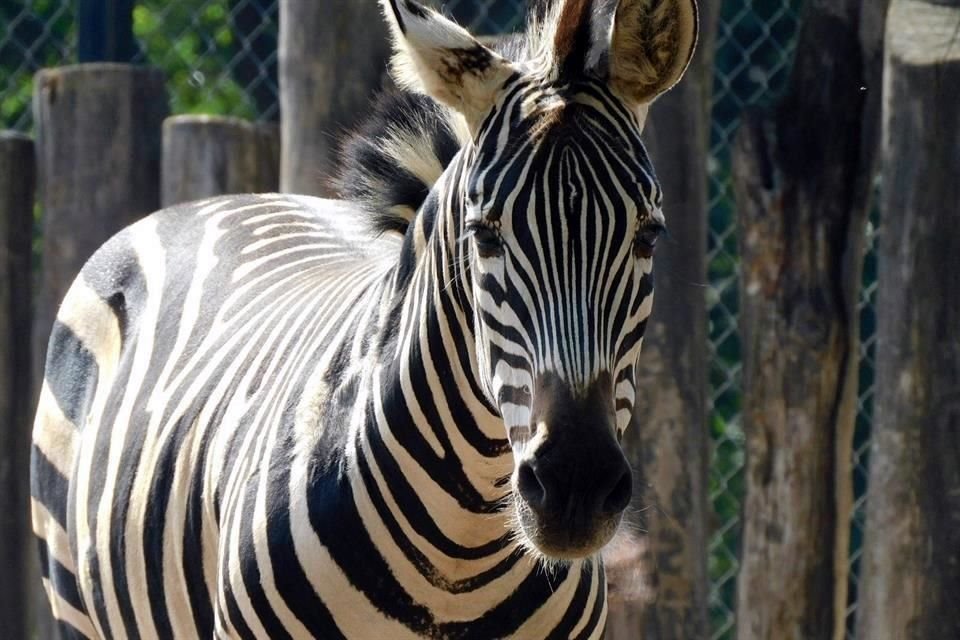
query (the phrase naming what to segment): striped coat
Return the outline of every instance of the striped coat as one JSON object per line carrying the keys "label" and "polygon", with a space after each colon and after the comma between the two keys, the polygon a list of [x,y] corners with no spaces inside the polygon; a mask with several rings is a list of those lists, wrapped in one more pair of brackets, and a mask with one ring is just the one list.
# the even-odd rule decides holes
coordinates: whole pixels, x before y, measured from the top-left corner
{"label": "striped coat", "polygon": [[[633,408],[633,370],[652,297],[651,257],[663,221],[658,184],[639,138],[647,102],[678,80],[695,41],[695,6],[689,0],[663,3],[666,18],[640,0],[621,0],[605,38],[589,2],[561,1],[537,19],[526,37],[495,53],[458,27],[409,0],[383,1],[400,56],[397,75],[437,101],[402,93],[388,98],[346,152],[343,201],[279,195],[236,196],[183,205],[152,215],[115,236],[91,258],[67,294],[54,326],[34,435],[32,474],[33,517],[52,609],[67,636],[94,638],[599,638],[606,615],[606,584],[598,550],[613,536],[630,496],[630,473],[617,442]],[[633,30],[641,18],[671,33],[645,85],[615,64],[619,55],[639,55]]]}

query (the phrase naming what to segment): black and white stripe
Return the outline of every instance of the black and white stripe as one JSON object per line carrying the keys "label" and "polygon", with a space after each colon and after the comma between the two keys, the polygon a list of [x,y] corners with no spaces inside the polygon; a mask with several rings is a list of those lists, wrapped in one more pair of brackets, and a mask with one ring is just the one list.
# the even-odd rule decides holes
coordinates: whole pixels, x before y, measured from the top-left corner
{"label": "black and white stripe", "polygon": [[[368,175],[344,201],[280,195],[226,197],[175,207],[150,216],[115,236],[91,258],[67,294],[53,330],[33,441],[33,517],[53,613],[69,638],[600,638],[606,616],[606,581],[597,551],[615,531],[622,510],[616,441],[629,418],[634,398],[634,368],[652,299],[650,250],[662,221],[659,187],[639,137],[643,118],[598,71],[544,77],[536,60],[512,60],[486,49],[435,13],[406,0],[383,3],[422,88],[449,107],[405,97],[400,116],[382,108],[366,131],[384,144],[354,143],[344,175]],[[588,508],[577,501],[606,475],[611,478]],[[566,479],[555,485],[548,461],[561,459]],[[558,11],[551,29],[560,34],[571,14]]]}

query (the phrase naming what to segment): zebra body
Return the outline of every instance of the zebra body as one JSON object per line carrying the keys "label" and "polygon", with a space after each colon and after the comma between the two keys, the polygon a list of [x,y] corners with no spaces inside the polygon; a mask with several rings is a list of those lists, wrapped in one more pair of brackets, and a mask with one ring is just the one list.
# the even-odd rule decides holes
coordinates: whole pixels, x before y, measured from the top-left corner
{"label": "zebra body", "polygon": [[[613,534],[630,493],[630,477],[616,443],[633,407],[632,373],[651,300],[649,225],[660,225],[658,188],[638,136],[643,121],[605,81],[559,77],[533,83],[498,54],[484,48],[438,15],[405,0],[384,3],[401,51],[429,94],[452,107],[432,123],[460,148],[430,178],[429,155],[391,127],[383,150],[424,184],[423,196],[388,200],[400,174],[359,185],[351,202],[279,195],[227,197],[175,207],[148,217],[112,238],[89,260],[64,300],[53,330],[34,436],[32,479],[34,528],[40,541],[45,583],[55,615],[69,636],[95,638],[598,638],[606,617],[606,583],[597,551]],[[563,2],[543,24],[556,41],[590,28],[589,2]],[[370,234],[371,214],[382,232]]]}
{"label": "zebra body", "polygon": [[[375,354],[383,293],[393,279],[397,240],[390,235],[371,242],[365,228],[348,226],[359,216],[337,202],[280,196],[251,196],[178,207],[143,220],[110,241],[87,265],[65,299],[64,308],[83,313],[78,321],[62,313],[52,336],[51,368],[90,381],[92,389],[74,390],[72,381],[47,376],[42,407],[52,411],[74,400],[66,415],[44,417],[46,427],[35,440],[35,458],[75,484],[77,491],[47,526],[48,554],[81,580],[74,594],[69,574],[57,586],[61,618],[90,637],[202,637],[215,628],[217,637],[366,637],[463,636],[464,621],[490,631],[473,637],[503,637],[515,630],[530,638],[546,634],[510,629],[517,620],[495,613],[501,594],[515,593],[525,580],[538,597],[565,611],[574,599],[598,621],[601,616],[600,575],[592,566],[547,580],[510,550],[504,523],[491,529],[489,513],[473,513],[436,489],[428,473],[407,476],[410,487],[382,486],[384,474],[372,449],[387,457],[398,444],[425,452],[439,472],[433,448],[443,446],[405,425],[365,432],[372,377],[386,375],[363,363]],[[375,546],[370,537],[393,540],[390,527],[402,526],[375,515],[387,493],[402,490],[437,499],[423,508],[457,514],[461,529],[435,533],[431,546],[485,550],[457,560],[463,566],[444,575],[422,576],[417,561],[446,569],[447,557],[409,559],[397,544]],[[510,471],[503,431],[477,425],[473,435],[491,468],[486,478],[457,478],[477,487],[476,500],[495,501],[503,492],[493,482]],[[390,619],[409,597],[425,610],[409,628]],[[487,572],[491,576],[469,591],[458,581]],[[451,454],[469,457],[469,443],[444,443]],[[85,416],[93,432],[78,431],[77,416]],[[489,609],[495,611],[487,626],[480,620]]]}

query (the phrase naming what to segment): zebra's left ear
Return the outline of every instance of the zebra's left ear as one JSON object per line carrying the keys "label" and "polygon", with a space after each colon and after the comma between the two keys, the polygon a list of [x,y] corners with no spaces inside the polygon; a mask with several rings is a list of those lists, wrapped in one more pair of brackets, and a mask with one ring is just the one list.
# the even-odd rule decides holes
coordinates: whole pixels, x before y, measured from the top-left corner
{"label": "zebra's left ear", "polygon": [[684,74],[694,53],[698,34],[698,10],[696,0],[619,0],[613,22],[609,53],[609,80],[611,88],[635,108],[643,111],[655,98],[675,85]]}
{"label": "zebra's left ear", "polygon": [[470,128],[473,132],[494,103],[501,88],[514,71],[510,62],[482,44],[461,27],[438,13],[412,0],[379,0],[391,28],[394,42],[393,75],[398,84],[406,88],[424,93],[464,114]]}

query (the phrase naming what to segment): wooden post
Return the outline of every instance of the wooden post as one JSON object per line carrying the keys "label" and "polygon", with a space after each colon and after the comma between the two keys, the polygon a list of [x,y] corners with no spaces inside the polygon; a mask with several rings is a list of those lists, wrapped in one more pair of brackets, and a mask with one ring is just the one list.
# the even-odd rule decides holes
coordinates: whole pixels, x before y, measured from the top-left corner
{"label": "wooden post", "polygon": [[960,0],[893,0],[888,18],[884,108],[884,171],[879,266],[877,367],[873,435],[869,467],[866,532],[861,568],[856,637],[861,640],[893,640],[921,638],[960,638],[960,363],[960,236],[956,224],[960,206],[960,95]]}
{"label": "wooden post", "polygon": [[333,171],[337,141],[341,131],[354,125],[368,110],[371,96],[380,85],[389,51],[389,38],[377,1],[331,0],[321,3],[298,0],[281,0],[279,67],[282,120],[281,190],[288,192],[328,196],[327,182]]}
{"label": "wooden post", "polygon": [[60,301],[84,262],[100,245],[120,229],[159,207],[161,127],[168,110],[163,74],[155,69],[116,64],[88,64],[44,70],[36,75],[34,101],[39,171],[39,191],[43,214],[43,273],[38,297],[35,339],[35,377],[42,375],[46,343]]}
{"label": "wooden post", "polygon": [[31,598],[38,592],[39,574],[30,572],[37,552],[32,537],[29,513],[29,467],[32,417],[31,362],[30,346],[31,324],[32,237],[35,178],[34,144],[28,137],[10,132],[0,132],[0,488],[0,561],[4,574],[0,589],[0,638],[26,638],[31,636],[30,613],[37,603]]}
{"label": "wooden post", "polygon": [[[616,548],[623,556],[608,565],[611,583],[611,600],[607,636],[608,640],[699,640],[709,636],[707,615],[708,595],[707,555],[709,543],[707,480],[709,444],[707,412],[706,255],[708,196],[705,157],[709,149],[710,100],[713,78],[713,37],[718,11],[717,3],[701,3],[701,39],[693,62],[682,82],[654,104],[644,135],[664,193],[664,210],[671,237],[658,247],[655,263],[655,308],[646,331],[637,382],[639,388],[633,423],[623,443],[636,476],[634,512],[640,515],[639,527],[647,533],[630,554]],[[640,586],[640,590],[631,594],[622,592]]]}
{"label": "wooden post", "polygon": [[741,267],[741,322],[744,370],[743,420],[747,438],[746,497],[744,506],[742,554],[738,586],[737,633],[739,640],[843,638],[846,601],[851,494],[850,450],[856,409],[858,337],[858,302],[866,218],[872,185],[880,103],[880,49],[885,0],[843,0],[807,5],[797,48],[797,57],[786,97],[772,111],[747,114],[732,150],[740,229]]}
{"label": "wooden post", "polygon": [[80,62],[130,62],[137,54],[138,48],[133,29],[133,0],[76,0],[77,42],[77,54]]}
{"label": "wooden post", "polygon": [[224,194],[254,192],[276,192],[279,186],[279,131],[276,125],[257,125],[235,118],[199,115],[168,117],[163,126],[162,206]]}

